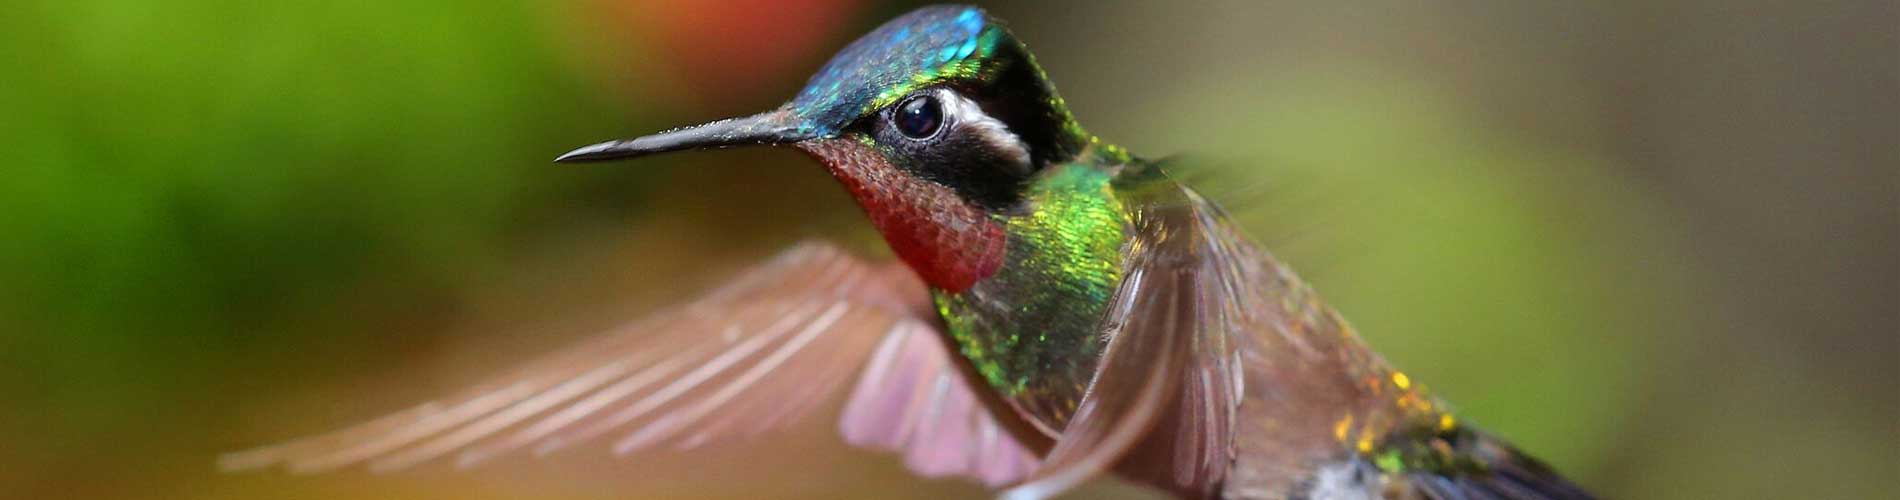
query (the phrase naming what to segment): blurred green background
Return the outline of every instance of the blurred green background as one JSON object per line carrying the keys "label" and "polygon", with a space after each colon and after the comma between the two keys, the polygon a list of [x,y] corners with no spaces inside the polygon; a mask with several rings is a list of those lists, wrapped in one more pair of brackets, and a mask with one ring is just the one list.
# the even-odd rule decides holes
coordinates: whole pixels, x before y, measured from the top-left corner
{"label": "blurred green background", "polygon": [[[782,150],[668,156],[631,164],[551,166],[548,159],[574,146],[774,107],[836,48],[913,4],[850,1],[312,2],[13,1],[0,26],[0,311],[0,497],[28,498],[508,498],[973,496],[981,490],[962,482],[912,480],[888,457],[845,449],[822,420],[766,442],[627,461],[582,456],[460,473],[223,476],[213,471],[216,452],[305,434],[399,408],[681,297],[800,237],[838,237],[875,252],[877,243],[841,191],[807,159]],[[1258,237],[1304,273],[1381,350],[1476,421],[1546,458],[1581,482],[1613,498],[1881,498],[1900,489],[1900,101],[1900,13],[1890,1],[1474,2],[1220,2],[1192,5],[1077,1],[989,6],[1027,41],[1090,130],[1147,156],[1183,154],[1245,181],[1209,186]],[[1107,483],[1081,496],[1142,494]]]}

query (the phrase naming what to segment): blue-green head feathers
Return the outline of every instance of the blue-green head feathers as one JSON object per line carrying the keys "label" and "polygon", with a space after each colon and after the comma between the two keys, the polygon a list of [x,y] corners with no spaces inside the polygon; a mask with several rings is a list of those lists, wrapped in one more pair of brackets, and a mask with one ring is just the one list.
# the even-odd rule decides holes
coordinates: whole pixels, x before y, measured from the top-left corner
{"label": "blue-green head feathers", "polygon": [[892,20],[844,48],[817,72],[790,104],[792,111],[824,135],[829,135],[865,113],[888,105],[912,90],[947,80],[976,78],[1008,34],[979,8],[961,6],[933,6],[919,9]]}
{"label": "blue-green head feathers", "polygon": [[797,117],[806,132],[819,136],[835,136],[855,121],[925,88],[948,86],[984,105],[984,110],[1008,125],[1030,145],[1038,160],[1072,157],[1086,138],[1025,46],[994,18],[977,7],[948,5],[924,7],[900,16],[850,44],[823,66],[786,108]]}

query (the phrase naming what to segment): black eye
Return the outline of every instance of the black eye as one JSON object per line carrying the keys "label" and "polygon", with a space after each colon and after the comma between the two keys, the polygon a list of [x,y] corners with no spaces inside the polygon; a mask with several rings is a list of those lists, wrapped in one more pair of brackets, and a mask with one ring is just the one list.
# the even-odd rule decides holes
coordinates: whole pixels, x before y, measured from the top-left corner
{"label": "black eye", "polygon": [[943,115],[940,103],[933,95],[918,95],[905,100],[896,107],[892,119],[897,130],[905,136],[915,139],[922,139],[930,137],[941,127]]}

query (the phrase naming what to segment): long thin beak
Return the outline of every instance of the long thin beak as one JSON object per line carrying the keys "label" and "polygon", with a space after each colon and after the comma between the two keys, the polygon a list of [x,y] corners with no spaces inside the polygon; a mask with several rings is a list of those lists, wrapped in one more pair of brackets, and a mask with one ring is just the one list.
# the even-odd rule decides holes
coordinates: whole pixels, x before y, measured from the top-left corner
{"label": "long thin beak", "polygon": [[642,137],[600,143],[579,148],[557,157],[556,162],[595,162],[631,158],[653,154],[693,149],[722,148],[746,145],[780,145],[804,141],[815,137],[797,126],[797,121],[790,112],[782,109],[750,116],[717,121],[701,125],[676,129]]}

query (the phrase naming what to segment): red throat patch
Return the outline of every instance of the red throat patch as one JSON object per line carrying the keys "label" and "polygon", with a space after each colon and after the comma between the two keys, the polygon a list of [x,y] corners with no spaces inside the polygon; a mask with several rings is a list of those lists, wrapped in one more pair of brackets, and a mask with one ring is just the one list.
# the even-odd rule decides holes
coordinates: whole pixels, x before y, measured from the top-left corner
{"label": "red throat patch", "polygon": [[1004,260],[1006,234],[1002,226],[980,209],[961,199],[948,187],[913,177],[897,169],[875,150],[849,139],[830,139],[801,142],[798,147],[820,161],[857,201],[897,256],[918,273],[931,286],[951,292],[962,292],[978,281],[995,273]]}

